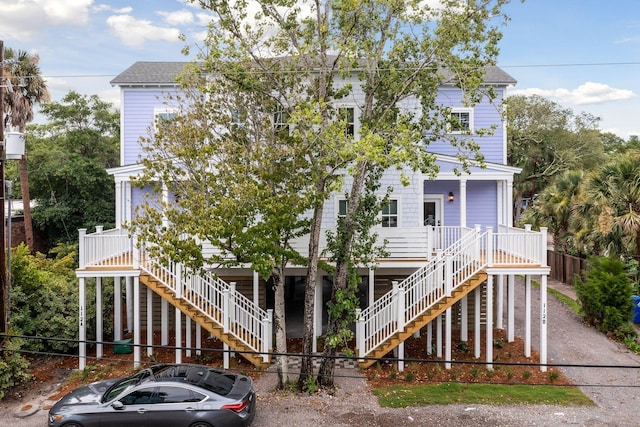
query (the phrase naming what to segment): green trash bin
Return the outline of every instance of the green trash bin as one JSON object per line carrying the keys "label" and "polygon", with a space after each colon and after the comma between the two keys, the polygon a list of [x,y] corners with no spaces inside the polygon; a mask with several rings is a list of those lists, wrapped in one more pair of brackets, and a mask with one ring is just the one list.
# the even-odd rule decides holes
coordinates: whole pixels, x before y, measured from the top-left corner
{"label": "green trash bin", "polygon": [[123,340],[118,340],[114,341],[114,353],[117,354],[128,354],[132,353],[132,340],[130,339],[125,339]]}

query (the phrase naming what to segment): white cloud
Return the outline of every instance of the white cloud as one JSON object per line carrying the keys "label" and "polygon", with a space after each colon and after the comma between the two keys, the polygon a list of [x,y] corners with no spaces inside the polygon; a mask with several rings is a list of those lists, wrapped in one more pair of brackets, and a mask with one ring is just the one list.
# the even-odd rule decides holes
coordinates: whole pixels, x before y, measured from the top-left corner
{"label": "white cloud", "polygon": [[190,11],[184,10],[169,12],[159,11],[158,14],[162,16],[167,24],[172,25],[178,25],[191,24],[194,20],[194,16]]}
{"label": "white cloud", "polygon": [[125,44],[132,47],[142,47],[146,41],[157,41],[178,42],[180,31],[174,28],[161,27],[153,25],[150,20],[140,20],[128,15],[114,15],[107,18],[107,23],[111,28],[112,32]]}
{"label": "white cloud", "polygon": [[625,100],[633,98],[637,96],[632,90],[614,88],[602,83],[587,82],[574,89],[559,88],[557,89],[550,89],[530,88],[514,90],[509,94],[520,95],[538,95],[555,100],[562,104],[583,105]]}
{"label": "white cloud", "polygon": [[0,0],[0,11],[2,22],[0,29],[0,36],[4,39],[32,40],[38,34],[51,26],[84,26],[88,21],[90,8],[94,0]]}

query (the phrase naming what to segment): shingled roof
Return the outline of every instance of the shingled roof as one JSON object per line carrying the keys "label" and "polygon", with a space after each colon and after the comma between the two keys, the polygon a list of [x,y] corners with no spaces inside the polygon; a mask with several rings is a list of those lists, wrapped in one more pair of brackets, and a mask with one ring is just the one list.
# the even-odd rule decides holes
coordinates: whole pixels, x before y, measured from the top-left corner
{"label": "shingled roof", "polygon": [[[189,62],[136,62],[131,66],[112,80],[110,84],[121,86],[143,86],[147,85],[156,86],[171,86],[176,84],[176,76],[180,74],[184,67]],[[486,67],[485,83],[491,85],[511,85],[517,82],[513,77],[497,66]],[[447,78],[445,71],[445,82]]]}

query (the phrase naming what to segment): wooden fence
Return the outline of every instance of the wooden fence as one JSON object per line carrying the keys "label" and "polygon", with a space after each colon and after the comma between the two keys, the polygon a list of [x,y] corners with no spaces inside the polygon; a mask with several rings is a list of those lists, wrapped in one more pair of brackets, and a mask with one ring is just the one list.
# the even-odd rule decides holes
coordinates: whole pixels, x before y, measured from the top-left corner
{"label": "wooden fence", "polygon": [[556,280],[573,286],[573,281],[576,274],[580,275],[587,267],[587,260],[564,253],[556,252],[548,249],[547,254],[547,260],[550,267],[550,277],[554,280]]}

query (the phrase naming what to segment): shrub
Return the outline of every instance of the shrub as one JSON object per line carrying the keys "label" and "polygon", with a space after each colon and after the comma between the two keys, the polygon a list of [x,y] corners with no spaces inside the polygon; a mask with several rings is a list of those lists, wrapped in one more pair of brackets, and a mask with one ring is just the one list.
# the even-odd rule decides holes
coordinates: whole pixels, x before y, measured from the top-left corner
{"label": "shrub", "polygon": [[633,329],[629,327],[633,306],[632,297],[634,290],[625,265],[622,261],[613,257],[599,257],[590,259],[587,273],[584,282],[578,277],[573,281],[576,292],[587,322],[593,325],[603,332],[620,340],[624,339],[625,334],[629,333],[634,334]]}
{"label": "shrub", "polygon": [[21,340],[15,339],[5,342],[6,350],[3,351],[0,357],[0,401],[5,395],[6,391],[17,385],[21,384],[31,379],[31,375],[28,373],[29,363],[24,356],[20,355]]}

